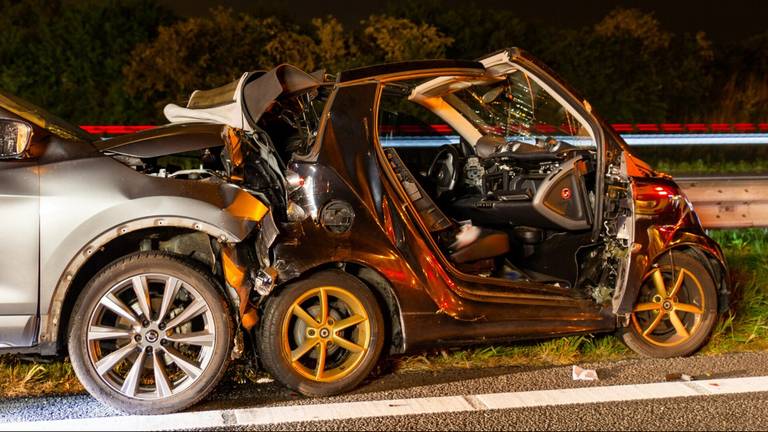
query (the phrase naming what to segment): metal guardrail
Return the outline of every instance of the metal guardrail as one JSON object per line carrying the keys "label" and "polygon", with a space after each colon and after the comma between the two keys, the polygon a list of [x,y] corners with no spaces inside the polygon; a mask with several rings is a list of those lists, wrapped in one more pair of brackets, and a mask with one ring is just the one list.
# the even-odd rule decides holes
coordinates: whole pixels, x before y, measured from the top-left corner
{"label": "metal guardrail", "polygon": [[[632,147],[694,146],[719,146],[742,145],[768,145],[768,134],[760,133],[721,133],[717,134],[621,134],[625,142]],[[421,148],[428,147],[438,147],[442,145],[459,142],[460,137],[456,135],[420,135],[418,136],[382,136],[381,141],[384,146]],[[569,137],[563,139],[574,145],[591,145],[593,141],[586,139],[581,144],[579,138]]]}
{"label": "metal guardrail", "polygon": [[633,147],[646,146],[677,146],[688,145],[692,146],[711,145],[764,145],[768,144],[768,134],[756,133],[736,133],[728,134],[725,133],[721,134],[623,134],[621,135],[627,144]]}
{"label": "metal guardrail", "polygon": [[696,212],[705,228],[735,228],[768,227],[768,176],[736,177],[683,177],[674,179],[692,203]]}

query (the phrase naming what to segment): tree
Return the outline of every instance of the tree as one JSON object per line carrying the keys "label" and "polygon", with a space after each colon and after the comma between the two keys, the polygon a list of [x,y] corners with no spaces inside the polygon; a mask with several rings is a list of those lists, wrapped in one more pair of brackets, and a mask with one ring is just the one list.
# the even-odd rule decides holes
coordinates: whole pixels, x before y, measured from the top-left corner
{"label": "tree", "polygon": [[75,2],[25,0],[0,3],[3,11],[0,24],[0,88],[28,99],[68,119],[77,122],[122,122],[139,120],[146,114],[146,106],[131,99],[124,92],[121,72],[134,45],[154,37],[158,25],[171,19],[169,13],[149,0],[116,0]]}
{"label": "tree", "polygon": [[[227,9],[217,8],[207,17],[193,17],[160,28],[156,39],[140,44],[133,50],[130,62],[124,70],[127,91],[132,95],[154,105],[159,113],[162,106],[170,101],[184,101],[194,90],[214,88],[237,79],[243,72],[270,68],[282,63],[289,63],[308,71],[323,67],[333,72],[378,61],[395,61],[416,58],[442,57],[451,40],[431,26],[385,16],[373,16],[366,20],[363,31],[346,33],[342,25],[333,17],[312,20],[313,32],[304,32],[296,25],[273,17],[259,18]],[[366,44],[365,55],[358,46]]]}
{"label": "tree", "polygon": [[592,104],[612,122],[645,122],[684,121],[700,118],[703,105],[711,89],[711,47],[704,34],[692,35],[675,35],[663,29],[654,15],[636,10],[619,9],[610,13],[591,29],[547,31],[540,39],[543,43],[537,53],[560,74],[586,95]]}
{"label": "tree", "polygon": [[453,42],[453,38],[446,36],[435,27],[425,23],[418,24],[407,19],[383,15],[373,15],[363,22],[364,28],[363,32],[364,42],[378,51],[378,57],[387,62],[393,62],[418,59],[444,58],[448,46]]}
{"label": "tree", "polygon": [[324,18],[315,18],[311,21],[315,31],[316,48],[319,65],[332,73],[358,66],[362,66],[363,62],[361,58],[361,53],[354,33],[345,31],[343,25],[334,17],[330,15]]}
{"label": "tree", "polygon": [[426,0],[417,2],[401,0],[390,3],[387,11],[389,15],[417,22],[428,23],[444,34],[448,35],[455,40],[446,50],[447,58],[474,59],[504,48],[515,46],[533,50],[537,48],[537,39],[533,34],[533,28],[515,16],[514,12],[506,9],[486,9],[472,2],[465,2],[461,8],[447,7],[444,1],[436,0]]}
{"label": "tree", "polygon": [[161,106],[171,101],[181,101],[188,97],[193,90],[214,88],[236,79],[244,72],[272,67],[276,61],[271,55],[288,56],[287,52],[273,46],[268,51],[267,46],[277,37],[284,38],[292,31],[275,18],[256,18],[246,14],[238,14],[228,9],[218,8],[206,17],[195,17],[160,27],[157,38],[137,45],[132,51],[131,60],[124,70],[126,89],[132,96],[154,104],[159,115]]}
{"label": "tree", "polygon": [[645,13],[637,9],[629,9],[617,8],[611,12],[598,23],[595,26],[595,33],[600,36],[609,38],[614,37],[629,37],[641,42],[643,49],[651,52],[662,49],[668,48],[672,38],[671,33],[661,28],[660,24],[653,14]]}
{"label": "tree", "polygon": [[768,31],[746,39],[735,44],[730,44],[720,49],[720,55],[716,57],[716,64],[714,81],[716,85],[712,101],[707,108],[710,119],[714,121],[765,122],[768,118],[768,58]]}
{"label": "tree", "polygon": [[290,63],[310,71],[324,67],[329,73],[381,62],[442,57],[472,59],[509,46],[522,47],[543,60],[580,91],[611,121],[639,122],[728,120],[763,121],[767,115],[768,33],[728,45],[714,46],[703,32],[678,35],[664,28],[653,15],[636,9],[615,9],[594,26],[574,29],[517,19],[513,10],[486,9],[470,3],[454,9],[437,0],[413,2],[394,0],[382,15],[374,15],[347,29],[331,15],[300,25],[270,13],[243,14],[224,9],[213,10],[209,15],[179,20],[150,0],[0,0],[0,86],[75,122],[94,123],[161,121],[161,106],[171,101],[183,102],[194,89],[214,88],[236,79],[244,72]]}

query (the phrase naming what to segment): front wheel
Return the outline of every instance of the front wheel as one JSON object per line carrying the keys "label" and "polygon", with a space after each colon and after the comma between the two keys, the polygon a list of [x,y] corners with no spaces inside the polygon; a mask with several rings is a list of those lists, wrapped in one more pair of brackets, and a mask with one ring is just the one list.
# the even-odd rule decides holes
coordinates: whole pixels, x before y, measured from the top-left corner
{"label": "front wheel", "polygon": [[276,379],[288,387],[308,396],[328,396],[351,390],[370,374],[382,350],[384,335],[383,318],[376,299],[367,286],[357,279],[341,271],[325,271],[288,286],[268,301],[264,307],[263,318],[258,339],[259,351],[265,367]]}
{"label": "front wheel", "polygon": [[644,278],[637,301],[633,308],[630,324],[623,334],[623,340],[634,352],[650,357],[665,358],[690,355],[702,347],[706,342],[713,328],[717,318],[717,293],[715,281],[705,266],[693,256],[683,253],[664,256]]}
{"label": "front wheel", "polygon": [[134,414],[160,414],[178,411],[193,405],[207,395],[221,379],[228,365],[233,337],[233,322],[226,303],[216,288],[217,284],[210,276],[193,264],[173,255],[157,252],[132,254],[116,261],[98,273],[83,290],[75,306],[69,333],[69,352],[74,370],[88,392],[102,402],[121,411]]}

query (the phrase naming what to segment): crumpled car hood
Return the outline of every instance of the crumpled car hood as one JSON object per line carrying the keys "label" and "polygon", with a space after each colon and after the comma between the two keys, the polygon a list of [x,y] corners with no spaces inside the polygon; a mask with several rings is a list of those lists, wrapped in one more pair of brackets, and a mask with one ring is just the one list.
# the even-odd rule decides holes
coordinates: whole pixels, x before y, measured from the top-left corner
{"label": "crumpled car hood", "polygon": [[272,105],[279,98],[286,95],[293,95],[314,89],[324,84],[322,70],[314,74],[309,74],[291,65],[283,64],[268,71],[260,71],[245,73],[238,80],[218,88],[204,91],[198,90],[193,92],[186,107],[169,103],[164,109],[165,116],[171,123],[203,122],[225,124],[235,128],[253,131],[260,118]]}
{"label": "crumpled car hood", "polygon": [[172,124],[131,134],[96,142],[93,144],[102,152],[140,158],[151,158],[221,146],[225,145],[223,133],[226,126],[217,124],[203,123],[185,123],[181,124]]}

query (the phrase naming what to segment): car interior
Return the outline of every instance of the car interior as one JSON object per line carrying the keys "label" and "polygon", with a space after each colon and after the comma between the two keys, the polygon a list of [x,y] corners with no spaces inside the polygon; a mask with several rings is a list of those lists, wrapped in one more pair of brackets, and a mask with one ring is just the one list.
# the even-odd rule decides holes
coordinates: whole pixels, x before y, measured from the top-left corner
{"label": "car interior", "polygon": [[[583,256],[594,249],[591,243],[596,180],[595,174],[596,154],[595,142],[586,123],[549,89],[522,70],[510,70],[498,75],[477,77],[449,76],[391,83],[384,86],[379,109],[379,140],[387,160],[443,255],[464,273],[509,280],[528,280],[572,287],[579,285]],[[246,156],[244,175],[246,184],[269,178],[264,174],[275,171],[262,166],[265,160],[274,160],[281,166],[294,155],[303,155],[312,148],[323,105],[331,88],[321,87],[294,97],[282,98],[263,114],[254,133],[266,149]],[[231,164],[226,149],[220,158],[214,153],[204,168],[214,172]],[[286,207],[278,193],[268,197],[276,208]],[[263,158],[265,151],[275,154],[273,158]]]}
{"label": "car interior", "polygon": [[398,82],[384,87],[379,113],[379,139],[389,164],[442,253],[463,273],[512,280],[528,280],[570,287],[578,285],[581,257],[591,250],[591,233],[595,200],[595,172],[596,150],[588,128],[545,88],[522,71],[514,71],[501,77],[443,77],[413,82]]}

